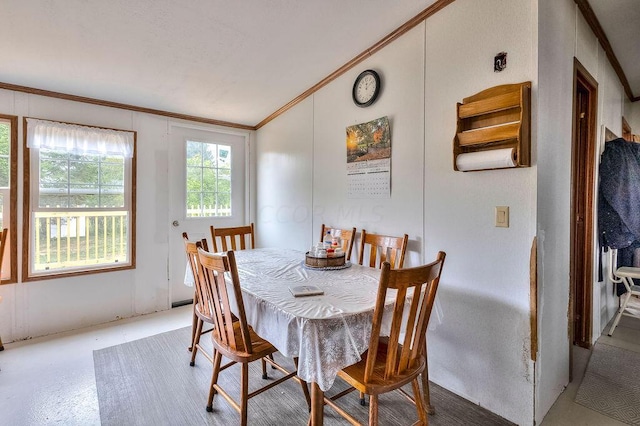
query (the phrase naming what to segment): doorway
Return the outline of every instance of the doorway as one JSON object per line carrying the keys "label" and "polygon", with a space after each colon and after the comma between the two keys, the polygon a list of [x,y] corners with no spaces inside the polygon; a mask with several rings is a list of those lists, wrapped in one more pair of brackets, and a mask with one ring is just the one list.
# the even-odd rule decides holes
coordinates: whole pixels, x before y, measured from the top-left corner
{"label": "doorway", "polygon": [[593,245],[595,176],[597,92],[597,83],[577,59],[574,59],[573,125],[572,155],[571,206],[570,296],[571,334],[571,344],[586,348],[591,347],[592,332],[593,268],[594,249]]}
{"label": "doorway", "polygon": [[244,225],[248,219],[249,203],[247,199],[247,159],[249,134],[189,127],[174,123],[170,128],[169,143],[169,176],[170,188],[169,231],[168,271],[171,307],[192,303],[193,287],[184,284],[188,279],[185,273],[187,264],[182,233],[187,232],[189,239],[195,241],[206,238],[212,248],[209,226],[228,227]]}

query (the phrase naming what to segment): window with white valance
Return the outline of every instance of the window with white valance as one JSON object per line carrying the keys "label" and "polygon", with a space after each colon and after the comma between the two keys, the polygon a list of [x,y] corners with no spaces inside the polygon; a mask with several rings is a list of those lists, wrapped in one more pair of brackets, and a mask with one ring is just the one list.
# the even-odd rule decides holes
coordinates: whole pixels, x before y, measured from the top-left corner
{"label": "window with white valance", "polygon": [[27,118],[27,148],[46,149],[77,154],[110,155],[121,155],[126,158],[132,158],[134,150],[134,133],[129,131],[123,131],[64,123],[31,118]]}
{"label": "window with white valance", "polygon": [[30,165],[29,186],[30,190],[29,207],[31,213],[30,230],[30,260],[28,277],[32,279],[69,273],[75,274],[108,269],[118,269],[135,266],[133,253],[135,196],[135,132],[72,124],[32,118],[26,118],[26,143]]}

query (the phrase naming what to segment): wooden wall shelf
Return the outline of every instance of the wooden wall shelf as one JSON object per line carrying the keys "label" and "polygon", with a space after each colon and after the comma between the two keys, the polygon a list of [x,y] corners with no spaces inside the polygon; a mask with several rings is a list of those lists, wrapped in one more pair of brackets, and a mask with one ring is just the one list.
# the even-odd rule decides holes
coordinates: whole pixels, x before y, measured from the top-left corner
{"label": "wooden wall shelf", "polygon": [[530,101],[531,81],[522,83],[497,86],[485,90],[464,99],[462,103],[457,103],[457,129],[453,145],[453,162],[454,170],[458,171],[458,156],[465,154],[488,152],[500,149],[512,149],[513,165],[501,165],[493,167],[479,165],[478,168],[466,169],[462,171],[481,170],[509,167],[530,167]]}

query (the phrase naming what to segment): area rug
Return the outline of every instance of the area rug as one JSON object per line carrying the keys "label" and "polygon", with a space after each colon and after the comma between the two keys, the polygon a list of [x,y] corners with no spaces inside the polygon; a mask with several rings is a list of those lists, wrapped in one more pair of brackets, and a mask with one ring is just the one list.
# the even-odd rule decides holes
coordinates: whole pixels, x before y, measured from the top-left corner
{"label": "area rug", "polygon": [[577,393],[575,401],[583,406],[630,425],[640,425],[640,367],[640,353],[635,352],[602,343],[596,343],[592,353],[583,379]]}
{"label": "area rug", "polygon": [[[187,350],[191,329],[187,327],[104,349],[94,351],[94,362],[101,422],[103,426],[116,425],[232,425],[240,423],[239,414],[222,398],[215,396],[213,413],[205,411],[212,366],[207,359],[199,355],[194,367],[189,366],[190,354]],[[253,425],[305,425],[308,418],[308,409],[299,383],[289,380],[249,400],[248,409],[248,424]],[[430,416],[430,425],[511,425],[511,423],[432,383],[431,396],[437,414]],[[417,418],[415,407],[396,391],[380,397],[380,425],[402,425],[410,423]],[[221,372],[220,383],[229,390],[234,398],[238,398],[240,372],[237,365]],[[340,399],[343,407],[363,422],[368,418],[368,407],[360,407],[357,393]],[[264,385],[260,363],[255,361],[250,368],[249,392]],[[325,408],[325,425],[344,425],[345,421],[329,408]],[[287,367],[293,367],[291,362],[276,354],[276,360]],[[345,386],[337,382],[328,394],[340,391]],[[268,374],[276,379],[280,373],[270,369]],[[210,344],[210,335],[204,335],[203,342]]]}

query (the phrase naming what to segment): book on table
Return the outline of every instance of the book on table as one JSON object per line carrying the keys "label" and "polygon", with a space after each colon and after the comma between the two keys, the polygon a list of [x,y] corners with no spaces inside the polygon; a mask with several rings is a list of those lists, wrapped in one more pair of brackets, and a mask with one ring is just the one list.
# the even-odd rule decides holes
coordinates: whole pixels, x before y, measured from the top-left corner
{"label": "book on table", "polygon": [[289,287],[289,289],[295,298],[296,297],[312,296],[319,295],[323,295],[324,291],[320,288],[316,286],[312,285],[300,285],[302,286]]}

